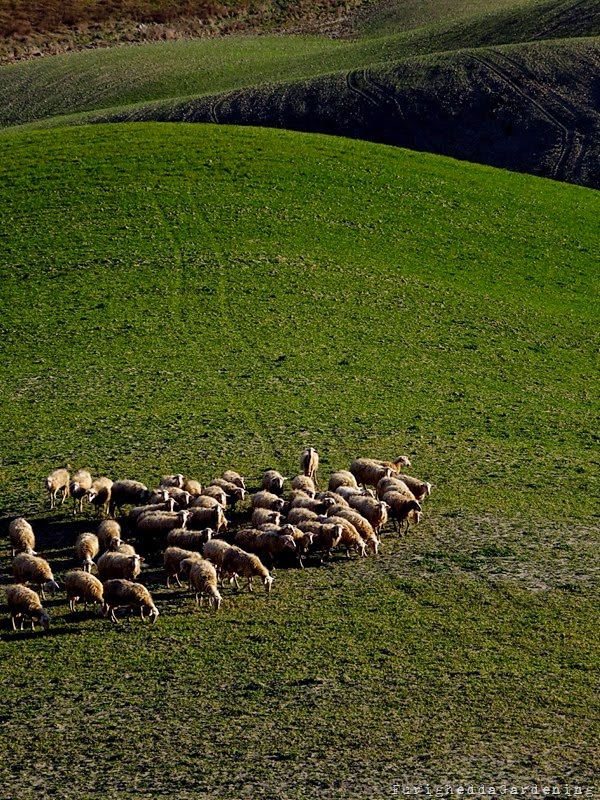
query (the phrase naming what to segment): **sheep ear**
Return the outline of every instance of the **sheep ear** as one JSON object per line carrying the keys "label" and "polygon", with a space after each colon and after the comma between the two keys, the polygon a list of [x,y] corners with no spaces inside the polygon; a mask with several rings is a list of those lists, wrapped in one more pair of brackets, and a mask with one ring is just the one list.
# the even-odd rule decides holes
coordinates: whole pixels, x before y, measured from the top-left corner
{"label": "sheep ear", "polygon": [[140,562],[144,562],[145,560],[145,558],[141,556],[139,556],[139,560]]}

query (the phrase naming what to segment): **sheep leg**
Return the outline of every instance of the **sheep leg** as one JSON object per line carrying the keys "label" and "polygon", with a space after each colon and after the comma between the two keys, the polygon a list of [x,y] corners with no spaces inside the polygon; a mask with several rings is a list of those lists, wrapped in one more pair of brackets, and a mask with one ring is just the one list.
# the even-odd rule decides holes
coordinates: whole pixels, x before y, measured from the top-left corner
{"label": "sheep leg", "polygon": [[109,607],[110,611],[110,620],[117,624],[120,624],[115,614],[115,607]]}
{"label": "sheep leg", "polygon": [[16,616],[17,615],[11,614],[11,618],[13,630],[17,631],[16,620],[15,622]]}

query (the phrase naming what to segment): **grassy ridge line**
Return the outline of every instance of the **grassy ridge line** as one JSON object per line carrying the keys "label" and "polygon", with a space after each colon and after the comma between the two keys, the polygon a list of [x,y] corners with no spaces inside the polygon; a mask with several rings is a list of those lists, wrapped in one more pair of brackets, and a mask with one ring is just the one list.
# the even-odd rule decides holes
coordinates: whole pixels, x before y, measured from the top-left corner
{"label": "grassy ridge line", "polygon": [[513,43],[544,37],[544,30],[550,29],[552,38],[600,35],[600,15],[594,12],[597,3],[590,3],[588,12],[579,4],[576,15],[560,3],[563,24],[557,26],[557,5],[553,2],[482,15],[455,25],[438,24],[415,30],[374,37],[364,37],[351,42],[290,37],[238,37],[215,41],[175,42],[72,54],[0,68],[0,125],[14,125],[60,114],[152,100],[235,89],[240,86],[315,77],[326,73],[398,62],[402,58],[460,49]]}
{"label": "grassy ridge line", "polygon": [[[439,507],[563,519],[566,513],[590,514],[596,469],[590,459],[595,404],[589,392],[598,316],[588,297],[597,280],[593,259],[598,198],[593,192],[350,141],[240,128],[137,124],[51,131],[4,139],[1,201],[9,225],[2,247],[4,327],[2,450],[3,512],[39,507],[41,477],[58,463],[90,464],[95,472],[133,475],[149,482],[176,468],[205,479],[232,463],[251,476],[276,463],[286,473],[294,471],[297,451],[310,442],[323,452],[323,472],[348,464],[358,453],[411,453],[418,472],[440,484]],[[572,488],[567,497],[556,492],[556,468]]]}

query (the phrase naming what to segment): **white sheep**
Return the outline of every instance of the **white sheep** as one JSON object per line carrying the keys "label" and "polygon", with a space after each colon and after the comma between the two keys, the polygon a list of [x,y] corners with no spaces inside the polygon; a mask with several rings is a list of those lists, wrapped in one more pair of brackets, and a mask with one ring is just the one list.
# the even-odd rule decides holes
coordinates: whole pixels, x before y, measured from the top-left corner
{"label": "white sheep", "polygon": [[165,487],[170,499],[173,500],[178,510],[188,508],[193,500],[193,495],[180,487],[170,486],[172,487]]}
{"label": "white sheep", "polygon": [[[188,578],[190,589],[195,592],[195,598],[197,605],[200,597],[200,605],[206,596],[210,604],[214,605],[215,611],[219,610],[222,598],[217,586],[217,573],[215,568],[211,562],[204,559],[192,559],[189,567]],[[185,569],[182,562],[182,568]]]}
{"label": "white sheep", "polygon": [[342,486],[358,488],[358,484],[354,475],[350,471],[340,470],[330,474],[328,485],[328,491],[337,492],[338,487]]}
{"label": "white sheep", "polygon": [[388,461],[376,459],[371,459],[376,463],[382,466],[392,468],[395,472],[399,472],[401,467],[406,466],[411,466],[411,463],[407,455],[401,455],[392,461]]}
{"label": "white sheep", "polygon": [[328,517],[334,516],[343,518],[351,522],[366,543],[368,549],[377,554],[379,549],[380,541],[373,527],[359,512],[354,509],[348,508],[341,506],[334,506],[328,510]]}
{"label": "white sheep", "polygon": [[[286,523],[280,526],[271,524],[261,525],[258,530],[268,533],[277,535],[281,537],[287,536],[294,540],[295,546],[295,560],[300,568],[304,568],[303,559],[313,542],[314,537],[312,533],[303,531],[291,524]],[[289,548],[288,552],[292,552],[292,548]],[[281,555],[285,554],[284,550]]]}
{"label": "white sheep", "polygon": [[31,619],[31,628],[34,629],[34,621],[38,621],[44,630],[48,630],[50,623],[50,618],[47,612],[42,606],[39,595],[33,590],[21,585],[8,586],[6,590],[7,602],[10,613],[13,629],[17,630],[16,622],[20,621],[20,630],[23,630],[24,619],[27,617]]}
{"label": "white sheep", "polygon": [[96,516],[103,512],[108,515],[111,496],[111,492],[113,481],[105,476],[94,479],[87,495],[88,502],[96,508]]}
{"label": "white sheep", "polygon": [[222,576],[223,566],[223,561],[225,554],[232,546],[224,540],[211,538],[204,546],[202,552],[203,556],[214,564],[217,569],[218,576]]}
{"label": "white sheep", "polygon": [[418,501],[422,501],[426,497],[430,496],[433,485],[412,476],[400,473],[398,475],[398,479],[402,480],[413,494]]}
{"label": "white sheep", "polygon": [[388,520],[388,509],[386,503],[381,500],[376,500],[367,496],[353,495],[348,498],[348,502],[350,506],[361,514],[372,526],[377,535],[380,529],[385,526]]}
{"label": "white sheep", "polygon": [[308,520],[313,521],[318,521],[319,514],[309,509],[297,507],[289,510],[286,516],[286,522],[293,525],[297,525]]}
{"label": "white sheep", "polygon": [[119,523],[112,519],[105,519],[100,522],[97,528],[96,533],[98,539],[101,553],[108,550],[116,550],[121,542],[121,527]]}
{"label": "white sheep", "polygon": [[333,515],[328,520],[329,524],[339,525],[343,529],[340,543],[344,545],[346,552],[346,557],[350,559],[350,550],[355,550],[361,558],[366,556],[366,543],[358,531],[352,523],[343,517]]}
{"label": "white sheep", "polygon": [[277,533],[269,531],[263,531],[253,528],[239,530],[234,537],[234,544],[246,551],[251,553],[255,553],[263,559],[268,559],[272,563],[275,557],[287,549],[295,553],[297,548],[293,536],[286,534],[281,535]]}
{"label": "white sheep", "polygon": [[[321,498],[323,499],[297,496],[290,503],[290,510],[298,508],[302,508],[310,510],[317,514],[322,514],[326,512],[327,508],[335,504],[336,500],[329,496]],[[287,516],[289,517],[289,511]]]}
{"label": "white sheep", "polygon": [[380,500],[387,491],[398,491],[401,493],[406,493],[411,500],[414,496],[407,484],[396,475],[382,478],[377,484],[376,489],[377,496]]}
{"label": "white sheep", "polygon": [[77,561],[82,567],[83,571],[87,573],[91,573],[92,567],[95,563],[94,560],[100,550],[99,538],[94,534],[85,532],[79,535],[75,544],[75,553]]}
{"label": "white sheep", "polygon": [[316,486],[313,478],[306,475],[296,475],[291,482],[291,486],[293,490],[299,490],[303,492],[309,497],[314,498],[316,491]]}
{"label": "white sheep", "polygon": [[31,583],[39,587],[40,592],[42,599],[45,599],[45,589],[53,594],[60,588],[55,580],[49,563],[43,558],[25,553],[21,553],[16,555],[13,561],[13,572],[16,583]]}
{"label": "white sheep", "polygon": [[281,495],[283,491],[283,487],[285,479],[277,470],[270,469],[264,473],[261,479],[261,489],[276,495]]}
{"label": "white sheep", "polygon": [[411,519],[415,525],[420,522],[422,509],[420,503],[413,497],[411,500],[404,492],[392,491],[388,491],[383,497],[383,501],[389,506],[389,515],[394,523],[394,528],[396,528],[396,522],[401,528],[405,524],[405,532],[408,532]]}
{"label": "white sheep", "polygon": [[210,485],[221,488],[226,494],[228,503],[234,511],[236,509],[237,503],[243,501],[246,493],[245,488],[239,486],[222,478],[217,478],[212,481]]}
{"label": "white sheep", "polygon": [[247,588],[252,591],[252,581],[255,576],[259,577],[262,581],[267,593],[270,593],[273,579],[268,570],[262,563],[257,555],[247,552],[236,546],[232,546],[224,552],[222,562],[222,573],[232,577],[237,588],[240,588],[236,577],[243,577],[247,578]]}
{"label": "white sheep", "polygon": [[92,487],[93,481],[91,474],[88,470],[80,469],[73,475],[69,485],[69,494],[73,499],[73,513],[83,512],[83,500],[88,498],[88,493]]}
{"label": "white sheep", "polygon": [[149,617],[154,623],[159,615],[150,593],[146,587],[126,579],[112,579],[104,582],[105,615],[110,611],[110,618],[113,622],[118,623],[115,613],[116,608],[128,607],[128,618],[129,620],[133,609],[139,609],[142,621],[145,621],[144,609],[149,609]]}
{"label": "white sheep", "polygon": [[153,534],[167,533],[174,528],[185,528],[191,516],[192,512],[186,509],[178,512],[166,511],[153,511],[139,517],[137,521],[136,528],[140,533]]}
{"label": "white sheep", "polygon": [[50,494],[50,508],[54,510],[56,503],[56,496],[59,491],[62,493],[61,506],[69,495],[70,474],[67,469],[60,468],[55,470],[46,477],[45,482],[45,488]]}
{"label": "white sheep", "polygon": [[181,567],[181,563],[184,559],[188,559],[196,557],[200,557],[200,554],[177,546],[169,546],[165,549],[163,561],[166,574],[166,582],[167,588],[170,588],[170,582],[171,578],[175,578],[179,587],[181,587],[179,576]]}
{"label": "white sheep", "polygon": [[107,551],[97,560],[98,576],[102,582],[112,578],[120,578],[134,581],[141,571],[141,566],[145,559],[138,554],[130,555]]}
{"label": "white sheep", "polygon": [[92,602],[103,606],[103,586],[100,580],[87,572],[79,570],[74,570],[66,573],[64,577],[64,584],[70,610],[75,613],[76,607],[76,602],[80,600],[84,602],[84,609],[87,610],[87,604]]}
{"label": "white sheep", "polygon": [[246,486],[244,478],[237,472],[233,470],[227,470],[223,473],[222,477],[224,480],[237,486],[245,490]]}
{"label": "white sheep", "polygon": [[203,488],[200,482],[194,479],[189,478],[185,480],[182,488],[189,493],[194,497],[199,496],[201,493]]}
{"label": "white sheep", "polygon": [[35,537],[33,529],[30,523],[24,517],[19,517],[12,520],[9,525],[8,531],[12,549],[13,558],[17,553],[24,552],[30,555],[36,555],[35,550]]}
{"label": "white sheep", "polygon": [[[223,487],[212,484],[203,489],[200,496],[205,496],[216,500],[222,507],[226,507],[228,500],[228,495]],[[241,487],[234,487],[239,489]],[[241,496],[240,499],[244,499]]]}
{"label": "white sheep", "polygon": [[214,531],[210,528],[206,528],[202,530],[196,530],[192,531],[181,528],[176,528],[169,531],[167,538],[167,545],[184,549],[191,551],[202,553],[205,545],[212,537]]}
{"label": "white sheep", "polygon": [[285,509],[286,505],[284,500],[280,497],[272,492],[261,490],[253,495],[251,503],[252,508],[264,508],[281,512]]}
{"label": "white sheep", "polygon": [[[373,491],[369,489],[363,489],[355,487],[341,485],[335,490],[334,494],[341,498],[347,502],[351,495],[359,495],[373,497],[374,495]],[[382,479],[385,480],[391,480],[389,479]]]}
{"label": "white sheep", "polygon": [[194,530],[203,529],[210,527],[218,534],[222,531],[227,531],[228,523],[222,506],[218,504],[211,508],[205,508],[201,506],[195,506],[188,510],[189,515],[187,527]]}
{"label": "white sheep", "polygon": [[282,516],[280,512],[262,508],[254,508],[252,514],[251,519],[251,523],[254,528],[257,528],[262,525],[270,523],[277,525],[279,525]]}
{"label": "white sheep", "polygon": [[[110,516],[114,516],[117,509],[121,514],[123,505],[132,505],[137,506],[149,503],[150,491],[146,485],[138,481],[130,479],[123,479],[113,482],[111,489],[111,497],[109,505],[109,510]],[[167,499],[162,495],[156,502],[161,502]]]}
{"label": "white sheep", "polygon": [[354,476],[358,484],[362,484],[364,487],[371,486],[375,487],[381,478],[391,476],[395,471],[393,467],[387,466],[383,466],[373,459],[365,458],[359,458],[352,462],[350,466],[350,471]]}
{"label": "white sheep", "polygon": [[317,451],[312,447],[307,447],[302,453],[300,457],[300,468],[302,473],[313,480],[315,485],[317,484],[316,475],[319,464],[319,456]]}
{"label": "white sheep", "polygon": [[180,474],[169,475],[163,476],[160,482],[160,486],[165,488],[170,487],[180,488],[180,489],[184,488],[185,480],[185,475],[178,473]]}
{"label": "white sheep", "polygon": [[[222,509],[225,506],[217,499],[209,495],[202,494],[193,498],[191,505],[191,508],[214,508],[217,506],[221,506]],[[213,487],[219,491],[221,491],[218,487]]]}
{"label": "white sheep", "polygon": [[167,501],[159,503],[155,503],[150,505],[145,505],[137,506],[129,511],[128,517],[133,524],[136,525],[140,518],[146,514],[158,511],[163,511],[174,512],[176,503],[173,497],[169,497]]}

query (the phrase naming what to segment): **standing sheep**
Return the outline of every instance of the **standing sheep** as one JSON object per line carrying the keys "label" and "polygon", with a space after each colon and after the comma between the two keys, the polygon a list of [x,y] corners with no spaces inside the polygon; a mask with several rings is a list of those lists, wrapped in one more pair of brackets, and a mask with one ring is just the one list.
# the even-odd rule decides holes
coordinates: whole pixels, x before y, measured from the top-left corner
{"label": "standing sheep", "polygon": [[280,497],[272,492],[261,490],[252,496],[252,500],[251,502],[252,508],[264,508],[276,511],[282,512],[286,505],[284,500]]}
{"label": "standing sheep", "polygon": [[302,473],[313,480],[316,486],[317,483],[316,478],[319,462],[319,456],[316,450],[311,447],[309,447],[303,451],[300,458],[300,468]]}
{"label": "standing sheep", "polygon": [[99,523],[96,533],[98,539],[101,553],[108,550],[115,551],[121,543],[121,527],[119,523],[112,519],[106,519]]}
{"label": "standing sheep", "polygon": [[55,470],[45,478],[45,488],[50,494],[50,508],[54,510],[56,503],[56,495],[60,490],[62,494],[61,505],[65,502],[65,500],[69,495],[69,491],[70,475],[67,469],[61,468]]}
{"label": "standing sheep", "polygon": [[261,481],[261,486],[262,490],[266,491],[279,496],[283,493],[283,487],[285,479],[277,470],[269,469],[263,475]]}
{"label": "standing sheep", "polygon": [[75,553],[77,562],[80,564],[84,572],[91,573],[92,567],[95,564],[94,559],[98,554],[100,549],[99,540],[95,534],[89,533],[81,533],[78,537],[75,544]]}
{"label": "standing sheep", "polygon": [[102,582],[112,578],[120,578],[134,581],[141,571],[141,565],[145,559],[139,555],[128,555],[116,552],[105,552],[98,560],[97,564],[98,572],[98,576]]}
{"label": "standing sheep", "polygon": [[368,549],[377,555],[380,541],[373,527],[359,512],[354,509],[335,506],[328,510],[329,517],[334,516],[343,518],[351,522],[366,543]]}
{"label": "standing sheep", "polygon": [[199,496],[202,491],[202,486],[200,482],[194,479],[189,479],[189,478],[185,480],[182,488],[194,497]]}
{"label": "standing sheep", "polygon": [[397,477],[406,484],[409,489],[418,501],[422,501],[426,497],[430,496],[433,486],[432,484],[421,480],[408,475],[399,473]]}
{"label": "standing sheep", "polygon": [[88,493],[92,486],[93,480],[90,471],[82,469],[77,471],[73,476],[69,486],[69,493],[73,500],[73,513],[83,512],[83,500],[88,497]]}
{"label": "standing sheep", "polygon": [[185,482],[185,476],[180,473],[178,474],[162,476],[160,483],[160,487],[169,488],[178,488],[183,489]]}
{"label": "standing sheep", "polygon": [[380,529],[388,522],[388,509],[386,503],[380,500],[376,500],[367,496],[353,495],[348,498],[348,502],[350,506],[361,514],[372,526],[377,535]]}
{"label": "standing sheep", "polygon": [[106,581],[103,587],[104,591],[105,615],[110,611],[110,618],[113,622],[118,623],[115,613],[116,608],[128,607],[128,618],[129,620],[133,609],[139,609],[142,621],[145,621],[144,609],[149,609],[149,617],[155,623],[159,613],[148,590],[144,586],[125,579],[112,579]]}
{"label": "standing sheep", "polygon": [[[223,487],[212,484],[203,489],[201,495],[215,499],[224,509],[227,505],[228,495]],[[234,487],[234,490],[241,488],[239,487]],[[243,493],[246,490],[242,490]]]}
{"label": "standing sheep", "polygon": [[341,539],[341,543],[345,548],[347,558],[350,558],[350,550],[354,550],[362,557],[366,557],[366,543],[354,525],[345,518],[333,515],[329,518],[328,523],[338,525],[343,529]]}
{"label": "standing sheep", "polygon": [[32,526],[24,517],[19,517],[12,520],[9,525],[8,532],[12,547],[12,554],[13,558],[17,553],[23,552],[32,555],[36,555],[35,550],[35,538]]}
{"label": "standing sheep", "polygon": [[13,572],[16,583],[25,583],[29,582],[39,587],[42,599],[45,599],[45,589],[53,594],[60,588],[55,580],[49,564],[45,559],[25,553],[20,553],[13,559]]}
{"label": "standing sheep", "polygon": [[247,578],[247,586],[249,591],[253,591],[252,586],[253,577],[260,576],[267,593],[270,593],[273,580],[268,570],[262,563],[257,555],[251,553],[247,553],[237,546],[232,546],[224,552],[222,563],[222,574],[232,576],[237,589],[239,589],[238,576]]}
{"label": "standing sheep", "polygon": [[183,510],[178,512],[162,511],[153,511],[143,515],[138,518],[136,528],[141,533],[146,533],[155,534],[166,533],[175,528],[186,528],[192,513],[188,510]]}
{"label": "standing sheep", "polygon": [[[195,592],[195,598],[197,605],[200,597],[200,605],[206,596],[210,604],[214,605],[215,611],[219,610],[222,599],[217,586],[217,573],[215,568],[211,562],[204,559],[192,559],[189,566],[188,577],[190,589]],[[182,561],[182,569],[185,570],[186,568]]]}
{"label": "standing sheep", "polygon": [[331,473],[328,484],[328,491],[337,492],[338,487],[342,486],[358,488],[358,484],[354,475],[349,471],[342,470]]}
{"label": "standing sheep", "polygon": [[85,571],[74,570],[66,573],[64,577],[64,583],[67,596],[69,603],[69,609],[74,613],[76,609],[76,602],[81,599],[84,603],[84,608],[86,611],[88,602],[103,605],[103,586],[99,579]]}
{"label": "standing sheep", "polygon": [[210,508],[205,508],[201,506],[191,508],[189,512],[189,517],[187,527],[196,530],[210,527],[218,534],[222,531],[227,530],[228,524],[222,507],[218,504]]}
{"label": "standing sheep", "polygon": [[31,628],[34,629],[34,621],[37,620],[44,630],[48,630],[50,623],[50,618],[46,610],[42,607],[39,595],[34,591],[22,585],[8,586],[6,590],[7,600],[11,618],[13,630],[17,630],[16,621],[20,621],[20,630],[23,630],[23,625],[25,617],[31,618]]}
{"label": "standing sheep", "polygon": [[411,518],[416,525],[420,522],[422,509],[420,504],[414,497],[410,498],[404,492],[392,491],[388,491],[383,497],[383,501],[389,506],[389,515],[394,523],[394,528],[396,528],[396,522],[401,528],[405,524],[405,532],[408,532]]}
{"label": "standing sheep", "polygon": [[170,579],[175,578],[179,587],[181,587],[179,576],[182,561],[202,557],[198,553],[175,546],[169,546],[165,549],[163,562],[166,575],[166,582],[167,588],[170,588]]}
{"label": "standing sheep", "polygon": [[316,486],[313,478],[306,475],[298,475],[293,478],[291,482],[291,486],[293,490],[299,490],[303,492],[309,497],[314,498],[316,491]]}
{"label": "standing sheep", "polygon": [[108,514],[111,497],[111,492],[113,481],[105,476],[103,476],[94,480],[88,492],[87,498],[89,503],[95,507],[97,517],[101,513]]}
{"label": "standing sheep", "polygon": [[244,478],[237,472],[233,470],[227,470],[222,474],[222,479],[229,482],[245,490],[246,486]]}
{"label": "standing sheep", "polygon": [[253,527],[257,528],[262,525],[271,523],[279,526],[281,519],[281,513],[277,511],[273,511],[262,508],[255,508],[252,513],[251,519],[251,523]]}
{"label": "standing sheep", "polygon": [[[122,514],[122,507],[125,505],[133,505],[135,506],[145,504],[149,501],[150,492],[145,484],[135,480],[129,479],[124,479],[113,482],[111,489],[111,495],[109,507],[110,516],[114,518],[116,509]],[[155,502],[160,502],[166,500],[166,496],[162,496]]]}
{"label": "standing sheep", "polygon": [[391,467],[382,465],[372,459],[364,458],[359,458],[352,462],[350,466],[350,471],[354,476],[358,484],[362,484],[364,488],[371,486],[375,487],[381,478],[391,476],[396,471]]}
{"label": "standing sheep", "polygon": [[197,530],[191,531],[180,528],[176,528],[169,531],[167,538],[167,545],[174,547],[183,548],[187,550],[202,553],[205,545],[212,537],[214,531],[210,528],[206,528],[202,530]]}
{"label": "standing sheep", "polygon": [[[220,488],[225,492],[229,503],[232,510],[235,510],[237,503],[243,501],[246,493],[245,488],[241,487],[222,478],[217,478],[212,481],[210,485]],[[205,492],[207,487],[205,487]]]}

